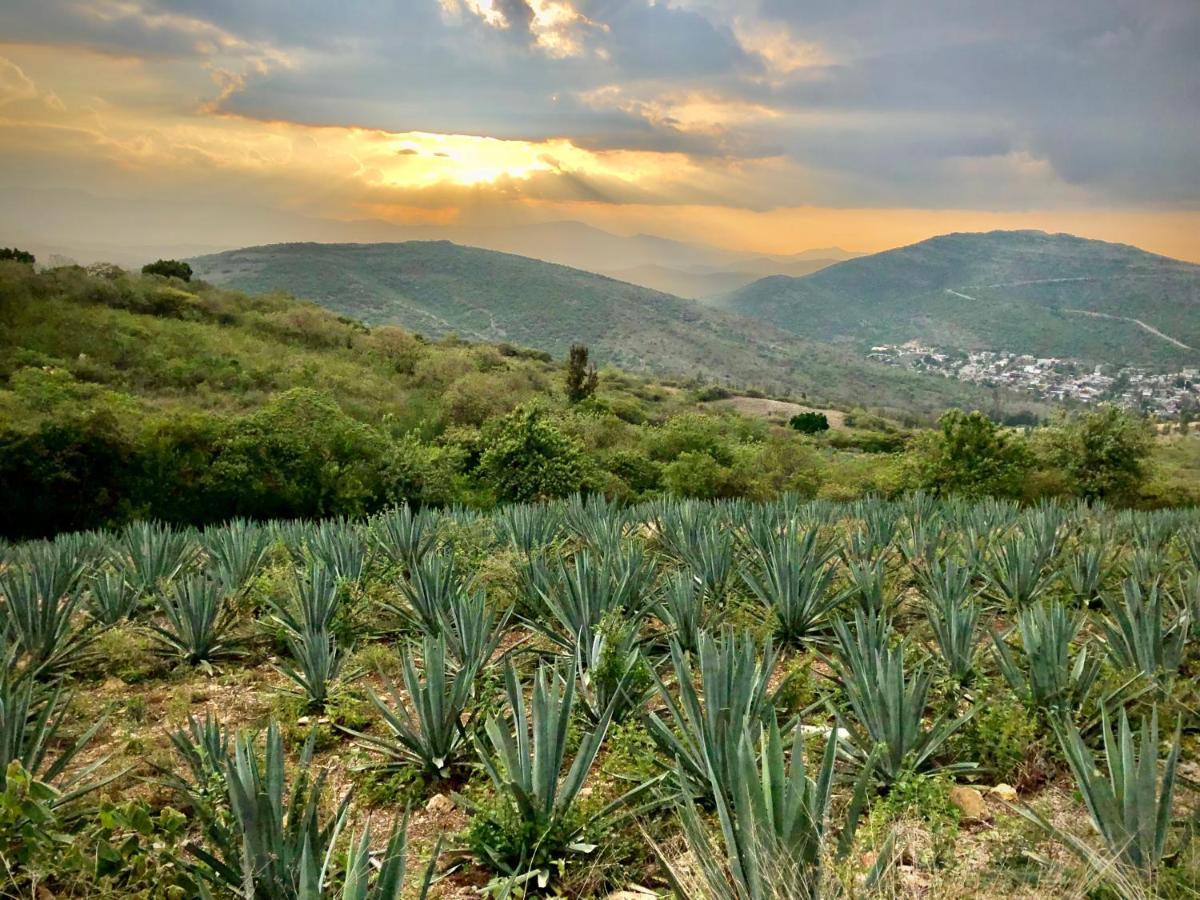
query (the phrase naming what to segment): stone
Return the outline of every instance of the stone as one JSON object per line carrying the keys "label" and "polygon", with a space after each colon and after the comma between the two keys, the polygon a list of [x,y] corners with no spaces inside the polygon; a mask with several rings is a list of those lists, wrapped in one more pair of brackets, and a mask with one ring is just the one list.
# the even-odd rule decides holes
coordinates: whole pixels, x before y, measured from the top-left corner
{"label": "stone", "polygon": [[949,796],[950,801],[961,811],[963,821],[983,821],[988,815],[983,796],[980,791],[972,787],[956,786],[951,789]]}
{"label": "stone", "polygon": [[428,802],[426,806],[427,811],[436,814],[450,812],[455,808],[455,804],[447,795],[439,793],[433,796]]}
{"label": "stone", "polygon": [[990,788],[989,793],[1006,803],[1015,803],[1018,797],[1017,791],[1012,786],[1005,783],[1001,783]]}

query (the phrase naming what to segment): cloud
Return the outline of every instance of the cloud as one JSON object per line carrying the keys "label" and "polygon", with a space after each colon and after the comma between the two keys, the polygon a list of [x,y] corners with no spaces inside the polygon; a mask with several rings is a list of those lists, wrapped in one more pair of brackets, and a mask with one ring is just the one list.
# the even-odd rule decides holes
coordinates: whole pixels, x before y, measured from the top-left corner
{"label": "cloud", "polygon": [[38,94],[34,81],[28,78],[19,66],[4,57],[0,57],[0,106],[24,100],[36,98]]}
{"label": "cloud", "polygon": [[1200,9],[1193,0],[1012,0],[1003,4],[956,0],[591,0],[259,0],[10,0],[0,8],[0,32],[8,42],[0,69],[0,163],[37,168],[34,145],[82,187],[113,172],[233,185],[271,203],[343,220],[369,212],[396,217],[490,215],[505,204],[520,213],[585,207],[599,217],[622,210],[723,209],[733,218],[801,207],[1012,211],[1034,208],[1200,209]]}

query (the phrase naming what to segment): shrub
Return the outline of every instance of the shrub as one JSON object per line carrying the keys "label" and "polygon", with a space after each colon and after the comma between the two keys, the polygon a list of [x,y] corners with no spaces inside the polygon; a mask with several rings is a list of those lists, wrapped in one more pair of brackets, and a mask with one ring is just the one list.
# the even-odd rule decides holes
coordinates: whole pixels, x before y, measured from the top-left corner
{"label": "shrub", "polygon": [[980,412],[963,413],[952,409],[939,418],[939,431],[923,434],[916,444],[910,462],[917,487],[930,490],[937,494],[953,494],[975,498],[984,496],[1013,497],[1020,495],[1022,480],[1032,465],[1031,456],[1022,440],[1006,433]]}
{"label": "shrub", "polygon": [[808,411],[796,414],[790,418],[789,423],[791,428],[803,434],[815,434],[829,430],[830,426],[825,413]]}
{"label": "shrub", "polygon": [[156,275],[172,278],[177,278],[186,282],[190,281],[193,273],[192,269],[186,261],[160,259],[155,262],[144,265],[141,270],[143,274]]}
{"label": "shrub", "polygon": [[487,448],[481,457],[479,468],[487,483],[501,500],[525,502],[536,500],[568,496],[581,490],[586,484],[587,466],[582,449],[545,418],[540,410],[531,407],[520,409],[495,423],[485,431]]}

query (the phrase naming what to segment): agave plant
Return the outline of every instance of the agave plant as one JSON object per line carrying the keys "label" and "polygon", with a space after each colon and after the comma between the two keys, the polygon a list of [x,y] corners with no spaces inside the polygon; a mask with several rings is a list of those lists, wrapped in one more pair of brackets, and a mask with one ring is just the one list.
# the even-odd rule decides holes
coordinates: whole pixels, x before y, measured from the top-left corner
{"label": "agave plant", "polygon": [[981,611],[970,586],[970,571],[952,559],[939,562],[930,568],[922,578],[926,600],[926,614],[940,653],[952,677],[962,683],[968,682],[975,673],[975,662],[978,650],[978,628]]}
{"label": "agave plant", "polygon": [[200,549],[189,531],[177,531],[160,523],[151,521],[139,521],[128,525],[121,534],[120,548],[131,563],[132,569],[129,578],[141,594],[148,594],[157,590],[191,568],[198,558]]}
{"label": "agave plant", "polygon": [[[282,742],[276,723],[269,724],[261,762],[254,738],[244,735],[237,739],[233,754],[225,758],[222,767],[230,813],[228,825],[206,829],[207,847],[192,845],[192,852],[199,861],[198,873],[209,882],[248,900],[304,900],[332,895],[370,900],[399,900],[404,878],[404,839],[393,832],[373,886],[369,880],[370,863],[365,859],[370,836],[364,835],[352,843],[342,884],[334,885],[330,876],[338,839],[349,812],[350,793],[345,794],[332,808],[332,815],[321,821],[326,773],[311,774],[314,732],[303,747],[290,792],[285,793],[286,771]],[[425,897],[432,877],[432,864],[419,895]],[[197,809],[214,815],[213,808],[202,803]]]}
{"label": "agave plant", "polygon": [[1026,535],[1016,534],[1008,537],[995,548],[986,570],[990,585],[997,598],[1006,601],[1014,608],[1021,609],[1037,601],[1049,585],[1045,572],[1046,558],[1043,547],[1036,541]]}
{"label": "agave plant", "polygon": [[201,536],[201,543],[208,558],[207,571],[224,589],[227,594],[233,595],[245,590],[262,565],[270,545],[270,536],[267,529],[243,519],[234,519],[223,525],[206,529]]}
{"label": "agave plant", "polygon": [[1110,660],[1119,668],[1140,672],[1152,678],[1169,677],[1177,672],[1182,661],[1188,635],[1187,621],[1181,616],[1168,624],[1164,601],[1165,594],[1156,579],[1145,592],[1140,582],[1132,577],[1122,581],[1122,600],[1106,594],[1101,597],[1107,614],[1100,622],[1105,638],[1105,647]]}
{"label": "agave plant", "polygon": [[85,581],[87,609],[92,618],[103,626],[113,626],[136,615],[140,599],[138,591],[125,577],[123,572],[111,569],[107,569],[102,572],[92,576]]}
{"label": "agave plant", "polygon": [[860,767],[872,767],[875,778],[886,786],[894,783],[904,772],[965,771],[975,767],[969,762],[942,763],[937,756],[950,736],[969,720],[975,711],[974,706],[956,718],[953,709],[946,709],[926,724],[926,707],[932,675],[919,665],[907,675],[903,644],[889,647],[886,637],[890,631],[880,619],[865,616],[857,610],[853,632],[841,619],[834,624],[840,653],[831,663],[846,693],[853,715],[847,722],[849,736],[844,745],[845,757]]}
{"label": "agave plant", "polygon": [[83,653],[96,635],[91,622],[81,623],[75,618],[83,597],[78,587],[78,577],[66,577],[32,569],[13,568],[0,573],[0,594],[4,599],[0,614],[4,629],[14,645],[25,654],[27,667],[32,673],[53,675],[72,665]]}
{"label": "agave plant", "polygon": [[60,684],[48,686],[13,675],[11,653],[5,652],[3,661],[6,665],[0,675],[0,773],[0,794],[5,790],[7,764],[17,760],[25,771],[42,782],[53,784],[56,790],[52,805],[59,806],[101,786],[104,782],[88,782],[89,777],[106,761],[107,757],[67,770],[105,723],[107,717],[100,717],[72,741],[60,740],[59,733],[69,714],[69,703]]}
{"label": "agave plant", "polygon": [[235,621],[227,606],[224,590],[220,584],[202,576],[192,576],[174,584],[170,593],[161,597],[159,605],[165,619],[165,625],[152,624],[152,633],[164,646],[168,653],[181,657],[187,664],[208,666],[219,658],[234,653],[228,638]]}
{"label": "agave plant", "polygon": [[486,722],[484,735],[475,739],[478,755],[497,793],[508,802],[510,815],[520,822],[520,840],[505,848],[484,845],[489,864],[509,877],[511,886],[532,882],[544,890],[560,857],[569,852],[591,852],[593,847],[580,841],[582,831],[594,821],[609,819],[615,812],[658,783],[659,778],[642,783],[598,810],[584,815],[577,802],[585,780],[595,760],[609,723],[609,714],[602,715],[594,730],[582,736],[569,769],[563,774],[567,751],[567,731],[574,710],[576,674],[571,667],[564,676],[544,666],[535,676],[529,708],[513,667],[508,665],[505,674],[507,701],[513,715],[512,725],[495,715]]}
{"label": "agave plant", "polygon": [[306,628],[299,632],[289,632],[286,640],[293,663],[281,662],[276,668],[294,682],[308,706],[315,709],[323,709],[328,699],[330,689],[344,673],[347,655],[334,636],[325,630]]}
{"label": "agave plant", "polygon": [[395,506],[378,515],[370,522],[370,533],[376,544],[393,563],[403,566],[405,570],[411,572],[430,552],[436,544],[436,524],[432,516],[426,511],[414,512],[409,505]]}
{"label": "agave plant", "polygon": [[562,526],[563,516],[560,507],[544,504],[512,504],[500,508],[496,515],[497,522],[504,537],[509,544],[528,558],[544,550],[555,540]]}
{"label": "agave plant", "polygon": [[332,572],[338,582],[360,581],[367,562],[367,546],[354,526],[344,520],[320,522],[309,536],[307,547],[310,558]]}
{"label": "agave plant", "polygon": [[640,709],[654,687],[648,665],[641,650],[641,639],[636,624],[612,615],[601,622],[589,645],[580,644],[576,648],[576,668],[579,679],[578,695],[585,715],[589,721],[596,724],[607,711],[613,721],[620,722],[633,712]]}
{"label": "agave plant", "polygon": [[852,558],[848,560],[846,565],[850,578],[850,596],[858,607],[866,612],[881,615],[885,612],[890,600],[886,585],[886,560],[881,556],[870,562],[861,562]]}
{"label": "agave plant", "polygon": [[699,643],[699,679],[681,645],[672,641],[671,654],[678,696],[672,693],[656,673],[652,673],[665,708],[666,722],[655,710],[648,715],[647,728],[658,747],[678,765],[687,791],[702,797],[715,779],[727,797],[733,794],[736,745],[730,742],[729,734],[746,734],[757,741],[764,720],[772,709],[775,692],[768,686],[778,656],[769,640],[760,648],[749,634],[712,636],[702,633]]}
{"label": "agave plant", "polygon": [[427,555],[413,568],[409,578],[401,582],[401,592],[406,602],[405,607],[397,607],[387,603],[388,608],[413,624],[423,633],[433,635],[441,633],[446,614],[453,602],[465,592],[462,579],[457,569],[452,555]]}
{"label": "agave plant", "polygon": [[498,647],[511,614],[511,607],[502,613],[496,610],[488,601],[485,593],[480,590],[472,592],[464,591],[454,593],[442,615],[441,633],[445,635],[449,650],[459,666],[479,670],[488,663]]}
{"label": "agave plant", "polygon": [[336,578],[330,569],[320,563],[313,562],[309,564],[303,577],[297,576],[295,584],[295,597],[291,603],[272,601],[275,618],[294,634],[306,632],[325,632],[331,628],[341,603],[341,594]]}
{"label": "agave plant", "polygon": [[536,612],[529,624],[568,651],[574,652],[575,646],[590,646],[595,638],[595,630],[606,617],[620,615],[631,621],[638,621],[654,606],[655,598],[651,589],[654,576],[654,568],[640,550],[625,550],[606,557],[597,558],[587,549],[576,554],[570,565],[559,560],[556,570],[551,570],[540,560],[534,560],[527,568],[527,593]]}
{"label": "agave plant", "polygon": [[[729,734],[729,741],[737,743],[734,789],[728,797],[719,782],[713,781],[711,798],[717,809],[719,846],[715,846],[709,830],[694,800],[685,794],[679,799],[678,810],[687,845],[700,871],[705,897],[714,900],[770,900],[774,898],[816,898],[823,895],[824,865],[829,839],[829,813],[837,744],[836,730],[830,732],[815,780],[806,768],[802,728],[794,729],[789,763],[775,715],[770,715],[762,735],[760,756],[756,759],[753,741],[745,733]],[[670,861],[661,859],[678,897],[696,896],[697,891],[685,887]]]}
{"label": "agave plant", "polygon": [[671,635],[684,651],[692,653],[698,651],[700,635],[706,628],[708,619],[703,595],[694,579],[688,574],[681,573],[668,579],[658,609],[658,617],[671,628]]}
{"label": "agave plant", "polygon": [[809,531],[800,539],[788,530],[781,535],[777,535],[760,547],[758,569],[742,571],[743,579],[754,594],[775,615],[777,636],[783,641],[799,646],[821,639],[827,628],[830,614],[841,600],[841,596],[830,590],[835,574],[834,566],[826,564],[833,551],[818,546],[816,531]]}
{"label": "agave plant", "polygon": [[391,706],[372,690],[368,692],[381,717],[387,735],[377,736],[351,731],[362,745],[381,754],[386,761],[376,767],[387,771],[416,763],[428,777],[447,778],[453,764],[460,758],[468,742],[469,711],[477,669],[455,665],[448,656],[445,635],[434,637],[426,636],[423,641],[422,675],[418,674],[411,649],[402,653],[402,671],[407,704],[394,684],[384,678],[392,701]]}
{"label": "agave plant", "polygon": [[686,534],[686,539],[679,540],[679,557],[704,594],[717,601],[723,600],[733,578],[733,538],[727,529],[722,529],[718,524],[714,523]]}
{"label": "agave plant", "polygon": [[1106,575],[1104,545],[1091,543],[1080,548],[1076,553],[1072,554],[1070,562],[1064,573],[1066,581],[1073,595],[1089,606],[1098,598]]}
{"label": "agave plant", "polygon": [[1061,603],[1049,602],[1028,607],[1019,613],[1016,629],[1020,637],[1020,663],[1009,645],[999,634],[991,632],[1001,672],[1013,689],[1028,697],[1037,708],[1054,713],[1069,713],[1083,704],[1094,688],[1099,672],[1099,661],[1091,657],[1086,646],[1072,653],[1071,646],[1084,624],[1084,614],[1071,612]]}
{"label": "agave plant", "polygon": [[[1142,720],[1140,742],[1131,728],[1126,712],[1122,708],[1117,732],[1112,731],[1107,710],[1103,711],[1104,774],[1078,730],[1071,726],[1055,728],[1078,789],[1087,807],[1092,823],[1104,842],[1108,856],[1137,877],[1152,883],[1163,862],[1172,821],[1172,802],[1181,747],[1182,720],[1177,728],[1159,779],[1159,731],[1157,709]],[[1020,813],[1052,834],[1090,864],[1096,864],[1098,854],[1084,841],[1051,825],[1044,817],[1029,807],[1017,807]]]}
{"label": "agave plant", "polygon": [[582,495],[576,494],[568,498],[564,510],[564,524],[568,532],[580,540],[594,553],[602,557],[618,552],[624,547],[628,520],[627,513],[612,502],[599,495],[592,495],[585,499]]}

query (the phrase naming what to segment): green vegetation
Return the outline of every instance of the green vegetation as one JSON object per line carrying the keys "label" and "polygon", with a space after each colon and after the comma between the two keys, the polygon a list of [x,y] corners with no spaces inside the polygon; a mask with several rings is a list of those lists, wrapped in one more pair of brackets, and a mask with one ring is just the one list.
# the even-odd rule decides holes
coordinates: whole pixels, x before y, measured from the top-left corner
{"label": "green vegetation", "polygon": [[863,348],[879,343],[902,344],[911,340],[944,348],[1004,350],[1041,357],[1072,357],[1095,363],[1176,366],[1200,363],[1200,349],[1186,349],[1147,331],[1131,320],[1141,320],[1189,348],[1200,348],[1200,266],[1151,254],[1128,246],[1032,231],[948,234],[909,246],[839,263],[800,278],[772,275],[713,302],[717,306],[817,340],[850,341]]}
{"label": "green vegetation", "polygon": [[[360,520],[237,522],[201,529],[144,524],[4,546],[0,560],[0,752],[0,891],[7,896],[229,898],[536,896],[604,897],[631,884],[705,900],[909,893],[986,896],[1067,894],[1081,882],[1102,895],[1185,897],[1200,873],[1188,818],[1197,798],[1189,771],[1198,727],[1200,515],[1194,510],[1127,511],[1077,500],[1032,505],[921,494],[839,503],[787,495],[770,502],[651,499],[623,507],[598,495],[492,509],[397,507]],[[1079,595],[1074,561],[1084,546],[1100,554],[1091,588]],[[167,651],[161,661],[143,649],[151,638]],[[1175,726],[1162,743],[1159,718]]]}
{"label": "green vegetation", "polygon": [[[1042,497],[1083,497],[1130,505],[1167,506],[1199,500],[1200,442],[1184,436],[1150,439],[1142,422],[1109,409],[1083,414],[1025,433],[1000,428],[981,415],[951,412],[936,432],[912,431],[862,409],[846,414],[846,424],[814,435],[710,405],[711,386],[695,382],[663,383],[607,369],[591,395],[572,404],[563,395],[564,368],[537,351],[448,340],[433,343],[389,326],[370,328],[280,296],[249,297],[205,285],[67,268],[40,273],[12,262],[0,265],[0,472],[10,506],[23,512],[0,525],[10,539],[148,520],[197,525],[243,518],[358,516],[404,501],[421,506],[528,501],[585,492],[625,503],[666,494],[704,499],[766,499],[786,492],[831,499],[897,495],[917,487],[947,495],[1008,497],[1030,503]],[[131,591],[143,593],[180,561],[141,526],[129,532],[130,552],[141,560],[128,587],[115,583],[94,590],[91,603],[115,604],[107,615],[120,615]],[[219,577],[238,581],[237,563],[231,556]]]}
{"label": "green vegetation", "polygon": [[[565,357],[573,344],[586,344],[598,366],[614,366],[629,371],[761,390],[772,395],[807,394],[809,404],[855,405],[865,396],[891,416],[914,416],[930,420],[948,406],[990,408],[994,395],[961,382],[915,374],[862,359],[861,354],[815,341],[805,333],[792,334],[754,319],[731,315],[692,301],[587,272],[524,257],[436,241],[389,244],[284,244],[245,248],[190,260],[197,276],[215,284],[255,293],[280,291],[317,302],[335,313],[374,325],[392,324],[431,337],[459,336],[475,341],[508,342]],[[1001,399],[1009,412],[1038,408],[1027,399],[1005,394]]]}
{"label": "green vegetation", "polygon": [[789,425],[795,430],[805,434],[816,434],[829,429],[828,417],[824,413],[812,412],[804,412],[794,415],[789,421]]}
{"label": "green vegetation", "polygon": [[5,261],[14,261],[20,263],[32,265],[37,261],[33,253],[16,248],[0,248],[0,262]]}
{"label": "green vegetation", "polygon": [[144,265],[141,270],[142,274],[151,275],[157,275],[169,278],[176,278],[186,282],[190,282],[193,272],[191,266],[186,262],[178,260],[170,260],[160,259],[155,262]]}
{"label": "green vegetation", "polygon": [[567,362],[566,383],[566,392],[568,401],[573,404],[586,400],[594,394],[598,385],[598,376],[594,364],[589,363],[587,346],[573,344],[570,349]]}

